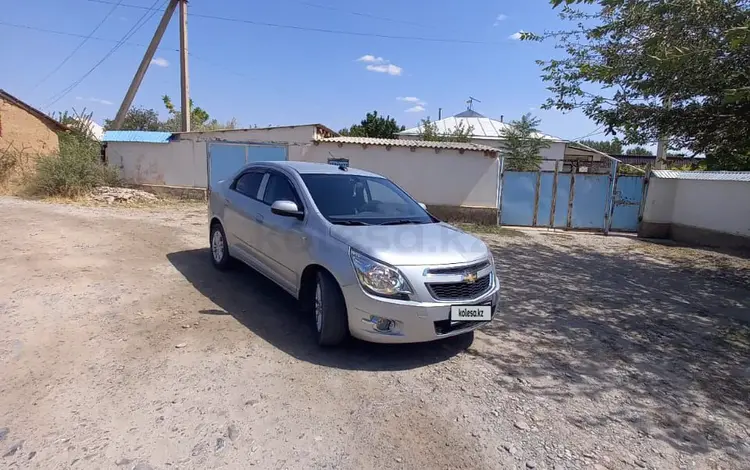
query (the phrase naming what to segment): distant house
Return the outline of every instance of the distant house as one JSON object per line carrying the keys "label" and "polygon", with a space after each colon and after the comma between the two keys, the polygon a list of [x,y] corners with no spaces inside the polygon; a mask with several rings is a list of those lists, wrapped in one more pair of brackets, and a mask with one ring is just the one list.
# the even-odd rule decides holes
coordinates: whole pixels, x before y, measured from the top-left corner
{"label": "distant house", "polygon": [[[439,133],[444,134],[450,134],[460,126],[464,129],[470,129],[470,142],[499,149],[503,149],[503,131],[509,127],[502,117],[498,119],[489,118],[471,109],[467,109],[461,113],[435,121],[434,123]],[[542,137],[548,142],[549,147],[541,150],[542,162],[541,169],[545,171],[554,170],[556,161],[560,170],[565,171],[566,167],[559,161],[568,160],[580,160],[598,162],[602,160],[602,156],[578,148],[574,148],[564,139],[541,133]],[[420,127],[414,127],[397,133],[399,139],[419,139],[421,132]]]}
{"label": "distant house", "polygon": [[0,152],[11,150],[22,151],[26,154],[31,155],[54,153],[59,150],[58,132],[68,130],[64,125],[41,111],[27,104],[0,88]]}

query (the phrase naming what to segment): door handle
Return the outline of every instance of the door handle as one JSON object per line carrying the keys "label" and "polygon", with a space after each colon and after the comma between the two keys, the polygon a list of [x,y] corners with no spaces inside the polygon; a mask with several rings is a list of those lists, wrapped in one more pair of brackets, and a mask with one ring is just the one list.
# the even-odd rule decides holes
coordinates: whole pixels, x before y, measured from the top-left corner
{"label": "door handle", "polygon": [[227,206],[231,207],[232,203],[231,203],[230,199],[226,198],[224,198],[224,202],[225,206]]}
{"label": "door handle", "polygon": [[265,223],[264,222],[264,217],[260,214],[256,214],[256,221],[261,224]]}

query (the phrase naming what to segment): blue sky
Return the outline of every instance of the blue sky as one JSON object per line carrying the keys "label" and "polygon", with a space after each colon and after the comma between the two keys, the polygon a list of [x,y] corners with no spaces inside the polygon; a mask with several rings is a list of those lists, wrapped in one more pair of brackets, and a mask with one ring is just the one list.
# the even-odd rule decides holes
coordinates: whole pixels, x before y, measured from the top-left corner
{"label": "blue sky", "polygon": [[[236,117],[241,125],[281,125],[319,122],[336,129],[358,122],[371,109],[394,117],[409,128],[425,117],[437,118],[439,106],[445,117],[462,111],[469,95],[481,100],[474,109],[490,117],[512,120],[529,111],[542,118],[541,130],[565,138],[582,137],[598,128],[580,113],[565,114],[537,109],[548,95],[535,60],[549,58],[556,53],[551,44],[528,43],[512,39],[513,33],[561,28],[562,24],[547,0],[467,0],[460,2],[439,2],[423,0],[277,0],[270,2],[235,0],[191,0],[189,13],[313,28],[383,35],[468,40],[479,44],[422,41],[338,34],[280,28],[191,16],[189,22],[191,93],[195,103],[221,121]],[[4,53],[0,87],[47,112],[74,108],[92,110],[97,121],[113,117],[160,17],[158,12],[128,41],[141,46],[125,44],[56,104],[46,108],[54,96],[81,77],[112,48],[115,42],[89,40],[63,67],[43,83],[39,83],[81,42],[82,38],[23,29],[0,24],[0,41]],[[113,5],[81,0],[0,0],[1,22],[86,35],[108,14]],[[165,114],[160,98],[164,93],[179,101],[178,26],[175,16],[139,91],[134,104],[154,108]],[[118,6],[94,36],[118,41],[147,10]],[[150,7],[155,0],[122,0],[126,4]]]}

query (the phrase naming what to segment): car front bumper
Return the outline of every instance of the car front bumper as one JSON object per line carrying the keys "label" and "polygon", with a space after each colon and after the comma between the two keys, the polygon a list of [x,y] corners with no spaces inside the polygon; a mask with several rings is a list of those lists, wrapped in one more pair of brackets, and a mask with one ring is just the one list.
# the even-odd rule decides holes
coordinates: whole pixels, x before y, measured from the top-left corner
{"label": "car front bumper", "polygon": [[[492,309],[492,320],[496,316],[499,300],[499,285],[495,278],[492,288],[480,297],[470,301],[438,302],[405,301],[378,297],[365,293],[357,283],[342,288],[347,307],[349,327],[352,336],[365,341],[380,343],[413,343],[437,340],[469,332],[489,323],[491,321],[451,322],[450,317],[451,306],[464,305],[490,305]],[[392,332],[380,332],[375,329],[371,320],[372,316],[375,316],[395,321],[397,327]]]}

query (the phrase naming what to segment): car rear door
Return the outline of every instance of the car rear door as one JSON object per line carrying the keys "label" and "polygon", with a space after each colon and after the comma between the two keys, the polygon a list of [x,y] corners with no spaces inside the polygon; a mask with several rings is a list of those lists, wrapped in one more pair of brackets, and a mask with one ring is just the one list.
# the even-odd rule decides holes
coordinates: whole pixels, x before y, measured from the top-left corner
{"label": "car rear door", "polygon": [[264,169],[251,169],[244,172],[235,179],[226,193],[225,199],[224,224],[230,251],[248,263],[257,267],[259,262],[258,253],[255,247],[258,228],[257,214],[259,209],[263,204],[261,197],[268,176]]}

